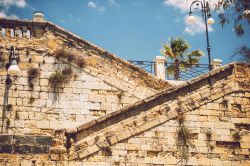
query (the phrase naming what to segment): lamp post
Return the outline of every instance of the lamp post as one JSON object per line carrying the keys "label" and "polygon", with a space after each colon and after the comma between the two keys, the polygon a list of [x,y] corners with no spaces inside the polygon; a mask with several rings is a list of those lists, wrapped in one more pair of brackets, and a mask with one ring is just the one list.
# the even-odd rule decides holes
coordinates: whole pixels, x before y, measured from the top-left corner
{"label": "lamp post", "polygon": [[16,54],[15,55],[15,50],[13,46],[11,46],[9,59],[9,63],[7,64],[8,74],[12,76],[17,76],[20,72],[21,71],[20,68],[19,69],[17,62],[18,64],[18,58]]}
{"label": "lamp post", "polygon": [[1,133],[5,132],[4,131],[3,129],[4,125],[5,114],[6,108],[8,104],[9,90],[11,87],[12,83],[11,76],[18,76],[21,71],[18,65],[18,57],[15,53],[15,50],[13,46],[11,46],[9,57],[9,61],[7,65],[6,64],[7,75],[5,83],[6,85],[5,84],[4,100],[4,104],[2,114],[2,120]]}
{"label": "lamp post", "polygon": [[196,5],[195,9],[198,9],[201,5],[201,9],[202,15],[204,19],[206,31],[207,50],[208,54],[209,68],[209,70],[212,70],[211,59],[210,51],[211,51],[209,39],[208,30],[208,24],[210,25],[214,23],[214,19],[212,18],[211,17],[210,9],[209,4],[209,3],[205,1],[207,0],[196,0],[192,2],[190,6],[190,9],[188,21],[192,23],[195,21],[195,17],[193,16],[192,15],[192,8],[194,4]]}

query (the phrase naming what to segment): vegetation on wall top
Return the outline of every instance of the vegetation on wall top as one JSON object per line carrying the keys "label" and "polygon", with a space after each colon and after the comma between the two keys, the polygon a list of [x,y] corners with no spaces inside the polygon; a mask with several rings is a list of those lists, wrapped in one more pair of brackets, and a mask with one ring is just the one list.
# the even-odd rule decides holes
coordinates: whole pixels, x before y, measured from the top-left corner
{"label": "vegetation on wall top", "polygon": [[6,61],[7,59],[2,51],[0,51],[0,69],[5,67]]}
{"label": "vegetation on wall top", "polygon": [[72,62],[76,63],[78,67],[82,68],[84,67],[86,63],[84,59],[75,53],[65,49],[59,48],[61,49],[58,49],[54,52],[56,59],[62,59],[60,58],[67,60],[69,63]]}

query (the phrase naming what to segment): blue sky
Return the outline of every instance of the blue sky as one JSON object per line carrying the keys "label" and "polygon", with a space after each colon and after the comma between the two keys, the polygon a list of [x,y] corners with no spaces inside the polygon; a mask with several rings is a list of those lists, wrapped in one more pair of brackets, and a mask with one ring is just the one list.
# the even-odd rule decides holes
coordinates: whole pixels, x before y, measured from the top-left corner
{"label": "blue sky", "polygon": [[[11,17],[23,19],[31,19],[34,11],[38,10],[43,11],[47,20],[59,25],[85,39],[100,46],[105,49],[125,59],[140,60],[153,60],[155,56],[160,55],[160,50],[164,42],[168,42],[169,37],[183,37],[190,43],[193,49],[202,49],[206,54],[206,41],[204,29],[204,25],[200,17],[201,13],[198,11],[194,13],[198,17],[195,25],[191,26],[185,23],[185,17],[188,13],[189,4],[184,0],[76,0],[72,1],[66,0],[0,0],[0,17]],[[223,30],[217,22],[217,13],[212,13],[216,23],[210,29],[209,35],[210,39],[212,58],[218,58],[223,59],[224,63],[231,62],[230,57],[236,48],[245,44],[249,44],[250,39],[246,37],[250,34],[248,34],[239,39],[232,31],[232,25],[228,25]],[[207,63],[207,57],[203,57],[201,63]],[[218,0],[211,0],[213,2]]]}

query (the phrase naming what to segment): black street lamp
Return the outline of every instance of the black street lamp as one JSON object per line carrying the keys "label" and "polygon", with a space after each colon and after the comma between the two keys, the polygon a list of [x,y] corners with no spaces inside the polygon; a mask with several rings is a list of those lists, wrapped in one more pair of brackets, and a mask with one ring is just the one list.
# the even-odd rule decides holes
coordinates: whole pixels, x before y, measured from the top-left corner
{"label": "black street lamp", "polygon": [[196,5],[195,9],[197,9],[201,7],[202,16],[203,16],[205,23],[206,32],[207,48],[208,56],[209,66],[209,70],[212,70],[211,59],[210,50],[211,50],[209,41],[208,28],[208,24],[210,25],[214,23],[214,19],[212,17],[211,19],[211,14],[209,4],[209,3],[205,1],[207,0],[195,0],[195,2],[194,0],[190,6],[190,9],[188,21],[191,23],[195,21],[195,17],[193,16],[192,15],[192,8],[194,4]]}

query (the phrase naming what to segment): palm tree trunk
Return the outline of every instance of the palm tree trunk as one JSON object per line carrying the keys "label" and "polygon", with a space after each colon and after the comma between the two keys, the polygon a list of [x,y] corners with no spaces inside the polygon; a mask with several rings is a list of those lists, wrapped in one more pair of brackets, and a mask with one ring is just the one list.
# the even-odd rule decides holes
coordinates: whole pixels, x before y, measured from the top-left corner
{"label": "palm tree trunk", "polygon": [[180,67],[179,60],[176,58],[174,62],[174,78],[175,80],[179,80],[180,78]]}

